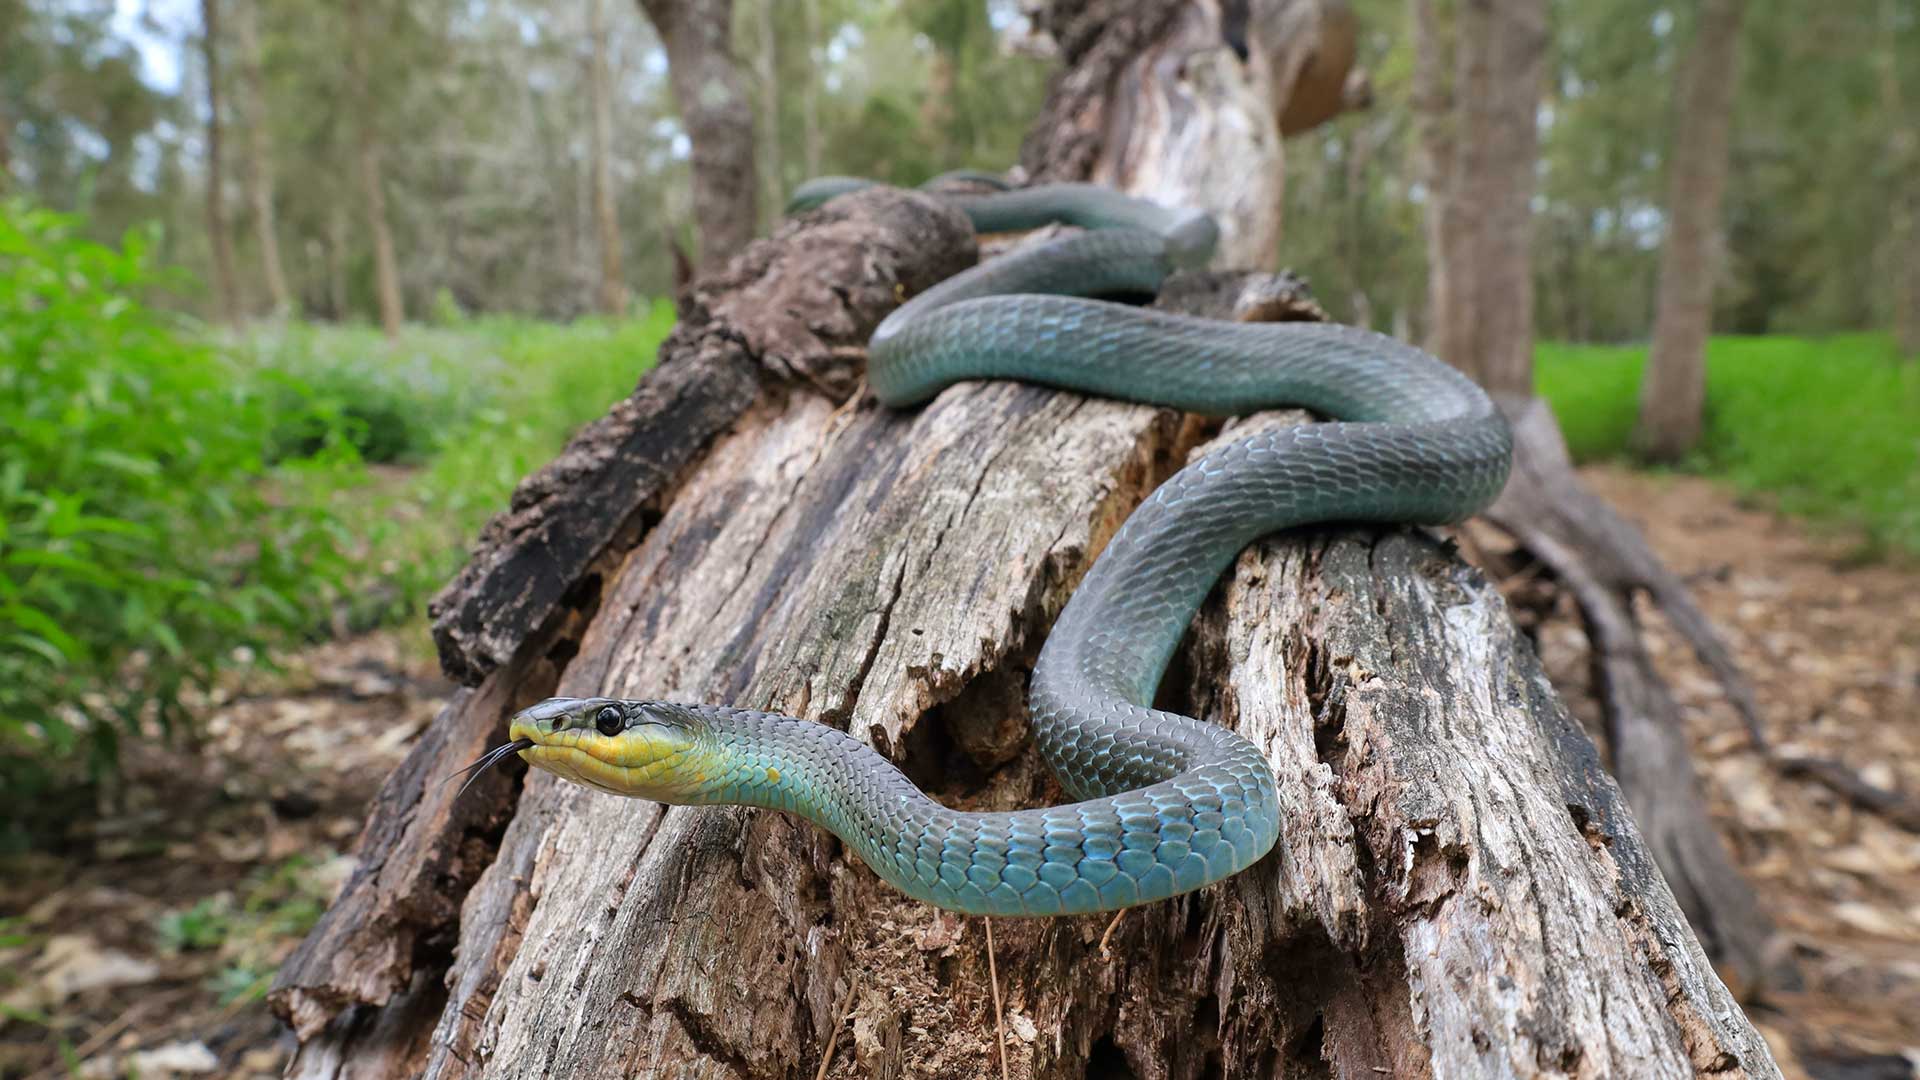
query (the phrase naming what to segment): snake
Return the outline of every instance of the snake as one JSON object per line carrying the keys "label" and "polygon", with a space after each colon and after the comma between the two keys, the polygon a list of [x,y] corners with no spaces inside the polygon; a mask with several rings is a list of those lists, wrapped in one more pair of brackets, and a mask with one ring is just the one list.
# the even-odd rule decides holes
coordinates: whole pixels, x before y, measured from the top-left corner
{"label": "snake", "polygon": [[[1057,183],[1015,189],[989,175],[986,193],[936,195],[964,212],[979,235],[1066,224],[1079,230],[976,265],[910,298],[880,322],[869,341],[867,383],[884,407],[910,409],[960,381],[1008,379],[1223,418],[1279,406],[1306,407],[1326,421],[1225,435],[1150,492],[1101,550],[1052,625],[1032,670],[1027,701],[1033,740],[1070,802],[1001,812],[961,812],[932,799],[870,745],[824,722],[720,705],[603,697],[546,699],[509,719],[509,740],[469,769],[517,754],[531,765],[600,791],[681,805],[741,805],[790,811],[832,832],[885,882],[909,896],[955,912],[996,916],[1053,916],[1112,911],[1184,894],[1246,870],[1275,846],[1283,823],[1276,774],[1258,745],[1225,727],[1153,706],[1159,684],[1194,615],[1241,550],[1266,535],[1317,523],[1456,524],[1487,506],[1506,483],[1512,435],[1491,399],[1463,373],[1418,348],[1368,330],[1326,322],[1239,323],[1166,312],[1101,298],[1154,293],[1175,270],[1204,268],[1218,243],[1218,224],[1204,211],[1163,205],[1093,184]],[[796,188],[790,209],[800,213],[870,182],[829,176]]]}

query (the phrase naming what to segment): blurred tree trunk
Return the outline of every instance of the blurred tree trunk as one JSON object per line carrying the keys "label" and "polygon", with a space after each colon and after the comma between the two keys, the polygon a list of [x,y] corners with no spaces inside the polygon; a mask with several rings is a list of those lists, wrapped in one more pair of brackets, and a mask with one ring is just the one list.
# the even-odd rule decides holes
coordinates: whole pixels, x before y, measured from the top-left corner
{"label": "blurred tree trunk", "polygon": [[1457,231],[1453,175],[1455,127],[1452,83],[1445,73],[1452,54],[1451,25],[1436,8],[1438,0],[1408,0],[1408,20],[1413,41],[1414,60],[1410,88],[1415,140],[1415,178],[1425,191],[1424,226],[1429,264],[1423,348],[1439,357],[1462,355],[1462,347],[1456,339],[1453,260],[1466,251]]}
{"label": "blurred tree trunk", "polygon": [[[1489,391],[1524,396],[1532,393],[1533,311],[1531,250],[1533,177],[1537,148],[1536,114],[1540,100],[1546,40],[1546,9],[1541,0],[1461,0],[1448,27],[1432,0],[1410,0],[1408,11],[1416,42],[1413,87],[1420,173],[1429,190],[1427,230],[1431,266],[1427,348],[1472,375]],[[1449,58],[1453,70],[1451,84],[1445,75]]]}
{"label": "blurred tree trunk", "polygon": [[326,285],[331,317],[338,322],[347,319],[348,303],[347,254],[349,225],[347,211],[337,197],[329,208],[326,247]]}
{"label": "blurred tree trunk", "polygon": [[819,0],[802,0],[803,23],[806,47],[807,67],[800,89],[803,131],[803,151],[806,176],[810,178],[820,175],[822,137],[819,110],[820,83],[824,75],[820,62],[820,23]]}
{"label": "blurred tree trunk", "polygon": [[289,314],[295,306],[284,271],[277,235],[272,164],[262,69],[261,47],[258,37],[258,0],[240,0],[235,9],[235,29],[241,53],[241,105],[247,127],[247,175],[249,200],[252,208],[267,288],[275,315]]}
{"label": "blurred tree trunk", "polygon": [[224,175],[219,57],[219,25],[217,0],[201,0],[202,40],[208,114],[206,158],[206,219],[216,291],[225,321],[236,330],[240,327],[242,315],[237,286],[232,248],[225,218],[224,195]]}
{"label": "blurred tree trunk", "polygon": [[[913,414],[842,405],[859,380],[860,346],[888,310],[975,259],[975,239],[956,210],[919,194],[877,189],[833,201],[699,282],[657,368],[523,488],[434,607],[442,664],[468,683],[381,791],[352,882],[280,973],[270,999],[304,1042],[287,1075],[386,1074],[760,1078],[993,1075],[998,1040],[1022,1078],[1433,1075],[1777,1075],[1764,1045],[1711,973],[1590,744],[1560,706],[1489,583],[1419,531],[1335,529],[1256,545],[1205,609],[1163,690],[1172,705],[1233,725],[1267,748],[1281,780],[1287,832],[1271,858],[1223,885],[1128,913],[1103,952],[1104,917],[995,922],[1000,987],[988,987],[984,921],[943,914],[894,894],[822,832],[779,813],[615,801],[544,774],[489,773],[462,802],[430,780],[495,741],[507,713],[550,692],[679,695],[792,711],[864,737],[942,798],[991,809],[1059,798],[1026,736],[1024,686],[1051,619],[1121,519],[1215,431],[1170,411],[1000,382],[964,384]],[[1260,73],[1293,69],[1313,39],[1317,5],[1299,0],[1251,12],[1242,60],[1210,3],[1057,2],[1049,20],[1069,64],[1022,155],[1036,170],[1111,170],[1179,185],[1180,195],[1133,180],[1128,191],[1268,216],[1228,228],[1243,239],[1272,219],[1281,174],[1145,161],[1143,149],[1226,148],[1225,129],[1272,130],[1280,109]],[[1315,319],[1318,310],[1288,275],[1193,273],[1168,284],[1162,306],[1223,319]]]}
{"label": "blurred tree trunk", "polygon": [[703,271],[720,266],[747,243],[756,232],[756,181],[753,116],[744,82],[731,48],[732,0],[638,0],[662,41],[668,59],[670,80],[682,123],[691,143],[694,213],[698,229],[699,264]]}
{"label": "blurred tree trunk", "polygon": [[395,254],[381,174],[376,130],[378,110],[371,92],[370,43],[365,22],[365,0],[346,0],[349,94],[354,106],[355,163],[375,254],[376,293],[382,328],[389,340],[398,337],[404,315]]}
{"label": "blurred tree trunk", "polygon": [[1717,278],[1717,236],[1728,165],[1728,148],[1738,40],[1744,0],[1703,0],[1698,10],[1692,43],[1674,88],[1677,118],[1669,160],[1670,178],[1666,239],[1662,252],[1657,309],[1649,355],[1641,389],[1639,417],[1632,441],[1637,451],[1654,461],[1675,461],[1696,447],[1702,430],[1705,389],[1705,351],[1712,320],[1714,286]]}
{"label": "blurred tree trunk", "polygon": [[604,0],[588,0],[589,86],[591,116],[590,152],[592,160],[593,203],[600,264],[597,298],[600,310],[609,315],[618,315],[625,309],[627,297],[622,268],[622,248],[611,164],[612,122],[612,95],[607,55],[608,33]]}
{"label": "blurred tree trunk", "polygon": [[1880,0],[1880,51],[1876,59],[1879,70],[1882,110],[1891,129],[1886,148],[1892,174],[1896,179],[1888,246],[1891,255],[1895,336],[1898,347],[1905,356],[1920,357],[1920,255],[1920,169],[1920,122],[1906,101],[1910,88],[1903,86],[1900,53],[1901,17],[1896,0]]}
{"label": "blurred tree trunk", "polygon": [[756,81],[759,90],[760,116],[757,129],[760,140],[759,159],[763,184],[762,204],[763,214],[770,219],[777,219],[785,205],[783,172],[781,158],[780,105],[783,89],[779,82],[777,41],[775,31],[775,10],[778,0],[751,0],[755,35],[754,58]]}

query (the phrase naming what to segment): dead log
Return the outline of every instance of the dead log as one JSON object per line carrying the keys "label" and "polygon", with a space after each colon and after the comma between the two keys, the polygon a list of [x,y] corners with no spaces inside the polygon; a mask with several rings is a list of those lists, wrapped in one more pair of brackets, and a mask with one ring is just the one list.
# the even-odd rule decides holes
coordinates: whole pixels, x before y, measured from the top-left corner
{"label": "dead log", "polygon": [[[474,811],[404,777],[440,776],[471,754],[546,671],[560,691],[668,695],[780,708],[859,732],[954,804],[1009,807],[1060,796],[1024,736],[1024,678],[1052,615],[1129,508],[1212,434],[1176,414],[1003,383],[957,387],[920,412],[844,411],[818,390],[856,373],[839,337],[859,338],[886,305],[869,298],[965,260],[971,245],[951,213],[923,196],[880,191],[846,200],[754,247],[716,283],[632,399],[540,477],[446,601],[446,615],[498,599],[484,571],[551,552],[548,573],[496,579],[544,581],[551,608],[537,620],[523,603],[495,607],[522,638],[477,637],[506,660],[443,715],[384,797],[341,905],[284,971],[273,998],[306,1039],[293,1075],[339,1075],[348,1061],[454,1075],[812,1076],[850,986],[859,985],[830,1075],[980,1076],[993,1029],[980,926],[899,898],[813,827],[766,811],[669,809],[605,796],[539,776],[470,792]],[[1202,617],[1167,691],[1171,704],[1237,727],[1270,749],[1290,805],[1281,850],[1226,886],[1128,914],[1110,962],[1097,954],[1103,919],[1003,922],[996,928],[1013,1063],[1022,1076],[1081,1076],[1105,1062],[1144,1077],[1406,1073],[1774,1074],[1765,1049],[1706,963],[1590,743],[1557,702],[1495,589],[1437,541],[1417,533],[1346,530],[1275,541],[1250,551]],[[1289,285],[1214,277],[1173,293],[1184,308],[1284,309]],[[640,418],[666,387],[739,382],[753,389],[726,424],[697,411]],[[864,261],[850,288],[791,307],[751,295],[856,252]],[[511,814],[494,857],[422,866],[408,828],[484,844],[490,825]],[[552,544],[553,532],[592,509],[637,527],[604,526],[598,555]]]}
{"label": "dead log", "polygon": [[[839,200],[749,249],[697,289],[655,372],[523,489],[436,609],[443,660],[470,683],[386,786],[361,844],[359,873],[279,977],[270,999],[303,1040],[288,1075],[804,1077],[988,1075],[996,1036],[983,927],[894,895],[823,832],[771,811],[663,808],[517,773],[487,779],[457,805],[436,780],[497,739],[512,707],[550,692],[669,696],[782,709],[868,738],[939,798],[971,809],[1029,805],[1061,797],[1025,737],[1025,678],[1053,617],[1117,524],[1149,490],[1218,433],[1176,413],[1001,383],[962,385],[911,414],[844,406],[867,334],[894,302],[972,260],[974,244],[957,215],[925,196],[878,190]],[[1000,922],[995,928],[1009,1058],[1020,1076],[1778,1075],[1766,1048],[1712,971],[1591,743],[1560,705],[1495,588],[1430,535],[1408,530],[1323,530],[1257,545],[1211,599],[1165,682],[1164,703],[1240,729],[1269,750],[1286,803],[1282,843],[1267,860],[1224,885],[1129,913],[1102,957],[1103,918]],[[1296,281],[1211,274],[1169,288],[1163,305],[1236,317],[1312,317]],[[1215,74],[1246,77],[1214,56]]]}
{"label": "dead log", "polygon": [[1516,432],[1515,470],[1504,493],[1486,517],[1518,540],[1526,558],[1538,559],[1575,598],[1588,634],[1594,680],[1605,716],[1612,766],[1650,846],[1697,934],[1744,997],[1796,983],[1787,945],[1731,859],[1706,810],[1678,708],[1642,642],[1632,596],[1641,589],[1650,594],[1724,688],[1758,745],[1765,746],[1751,689],[1721,639],[1674,574],[1662,565],[1633,526],[1578,482],[1554,417],[1542,400],[1502,401]]}
{"label": "dead log", "polygon": [[[1285,118],[1296,95],[1317,93],[1316,66],[1338,53],[1352,14],[1336,0],[1250,0],[1132,3],[1116,0],[1053,0],[1040,16],[1067,63],[1022,151],[1026,172],[1041,178],[1092,179],[1160,197],[1209,207],[1239,245],[1222,251],[1227,266],[1265,265],[1280,234],[1281,142],[1268,137],[1269,114]],[[1675,575],[1665,569],[1633,528],[1578,483],[1553,418],[1542,401],[1506,402],[1518,433],[1514,479],[1490,515],[1580,596],[1606,706],[1612,759],[1664,868],[1714,958],[1746,993],[1795,982],[1785,944],[1714,830],[1694,776],[1679,712],[1641,645],[1629,598],[1639,590],[1649,591],[1720,682],[1760,743],[1757,706],[1731,655]],[[1234,61],[1233,28],[1243,25],[1248,56]]]}

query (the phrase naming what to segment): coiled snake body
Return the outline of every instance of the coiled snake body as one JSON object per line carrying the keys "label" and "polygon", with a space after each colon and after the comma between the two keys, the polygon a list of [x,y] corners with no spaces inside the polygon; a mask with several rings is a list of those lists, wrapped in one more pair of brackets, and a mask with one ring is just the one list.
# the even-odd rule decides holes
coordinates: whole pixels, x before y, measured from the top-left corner
{"label": "coiled snake body", "polygon": [[[1220,416],[1287,404],[1308,407],[1337,421],[1258,432],[1208,451],[1157,489],[1124,523],[1065,607],[1039,655],[1029,694],[1037,747],[1076,803],[1001,813],[955,812],[928,798],[896,767],[855,738],[820,723],[727,707],[609,699],[551,699],[513,718],[510,742],[483,762],[517,750],[532,764],[602,790],[682,804],[742,804],[791,810],[836,833],[882,878],[908,895],[960,912],[1036,916],[1112,910],[1184,893],[1243,870],[1274,846],[1280,826],[1274,772],[1253,743],[1216,725],[1150,707],[1157,686],[1196,609],[1238,552],[1258,537],[1296,525],[1330,521],[1449,523],[1489,504],[1505,482],[1511,451],[1508,429],[1489,400],[1469,379],[1424,353],[1384,336],[1336,324],[1229,324],[1083,298],[1088,295],[1153,292],[1175,267],[1204,265],[1217,238],[1212,220],[1085,185],[1057,185],[955,199],[981,232],[1013,231],[1061,220],[1088,230],[980,265],[913,298],[884,321],[870,340],[868,382],[885,405],[912,406],[960,379],[1011,378]],[[832,178],[808,184],[794,198],[800,209],[860,184]]]}

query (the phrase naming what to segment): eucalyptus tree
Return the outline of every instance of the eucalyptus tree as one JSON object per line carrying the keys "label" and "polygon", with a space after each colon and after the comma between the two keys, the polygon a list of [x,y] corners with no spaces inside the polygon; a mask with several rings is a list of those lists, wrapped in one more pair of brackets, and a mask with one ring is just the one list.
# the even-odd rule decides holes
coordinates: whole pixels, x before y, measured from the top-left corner
{"label": "eucalyptus tree", "polygon": [[1670,161],[1670,196],[1667,202],[1668,227],[1662,255],[1659,302],[1650,353],[1641,388],[1639,421],[1633,438],[1640,453],[1656,460],[1674,461],[1695,447],[1702,431],[1705,397],[1705,347],[1710,328],[1718,261],[1715,250],[1728,165],[1728,140],[1743,0],[1706,0],[1699,9],[1686,64],[1675,92],[1677,121]]}

